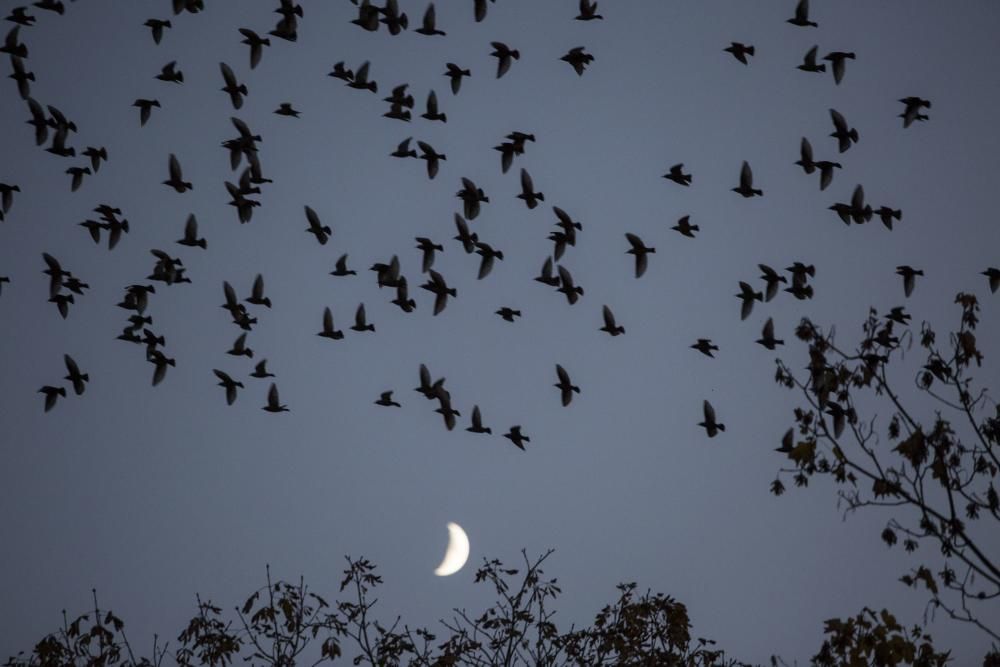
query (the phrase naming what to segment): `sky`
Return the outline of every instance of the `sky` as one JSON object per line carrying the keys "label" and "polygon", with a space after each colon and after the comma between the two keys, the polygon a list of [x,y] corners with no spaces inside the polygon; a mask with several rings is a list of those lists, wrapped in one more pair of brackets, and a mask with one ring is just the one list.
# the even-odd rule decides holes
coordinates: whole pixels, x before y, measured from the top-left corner
{"label": "sky", "polygon": [[[885,548],[878,536],[890,515],[874,511],[844,517],[825,480],[775,498],[767,490],[784,458],[773,451],[802,400],[773,383],[776,356],[803,368],[807,356],[791,331],[803,316],[837,328],[839,341],[853,344],[868,310],[899,306],[944,330],[958,323],[954,294],[971,291],[983,301],[980,341],[1000,340],[996,301],[979,271],[1000,264],[1000,231],[995,218],[1000,84],[994,68],[1000,6],[993,2],[813,1],[814,29],[788,25],[795,2],[600,2],[603,21],[575,22],[576,1],[497,0],[478,24],[469,1],[437,1],[439,38],[415,34],[426,2],[399,0],[412,28],[395,37],[350,24],[357,11],[347,0],[304,2],[297,43],[274,39],[253,71],[237,28],[272,29],[276,2],[206,0],[204,12],[172,16],[169,1],[79,0],[59,15],[32,7],[38,24],[21,30],[35,99],[57,107],[79,127],[71,146],[106,146],[110,158],[72,194],[66,168],[84,164],[36,148],[27,109],[9,80],[0,89],[0,181],[21,187],[0,229],[0,323],[0,568],[4,593],[0,655],[22,651],[62,623],[58,610],[86,611],[92,589],[126,621],[130,638],[175,637],[196,608],[195,592],[229,607],[263,584],[265,563],[281,579],[304,577],[318,593],[334,593],[348,554],[373,560],[386,581],[378,598],[382,616],[433,627],[454,608],[482,609],[494,599],[472,576],[484,557],[512,562],[554,547],[546,572],[561,581],[560,624],[588,624],[624,580],[671,595],[688,605],[695,631],[745,661],[806,660],[820,647],[823,620],[887,606],[906,624],[921,622],[927,597],[896,580],[918,561]],[[155,247],[183,260],[192,284],[157,285],[148,310],[176,365],[155,388],[141,347],[116,340],[129,313],[116,307],[127,285],[148,282]],[[258,154],[269,179],[249,224],[240,225],[222,183],[236,180],[220,142],[235,137],[234,114],[262,136]],[[260,272],[273,308],[247,306],[259,321],[247,338],[255,359],[265,358],[289,413],[263,412],[269,382],[248,377],[254,363],[225,353],[240,332],[222,308],[224,280],[244,299]],[[784,293],[739,320],[738,282],[760,286],[758,262],[783,269],[795,260],[815,265],[815,299],[799,301]],[[584,227],[562,261],[586,292],[576,305],[533,279],[551,248],[555,204]],[[478,259],[452,240],[462,176],[472,179],[490,199],[470,228],[505,255],[484,280],[477,280]],[[900,208],[904,216],[891,232],[878,223],[846,227],[827,206],[848,199],[859,182],[873,204]],[[927,629],[962,665],[981,658],[990,645],[984,634],[940,616]],[[48,298],[43,251],[91,286],[62,319]],[[459,293],[437,317],[420,273],[419,235],[446,246],[433,265]],[[121,208],[131,230],[111,252],[78,226],[101,203]],[[460,425],[449,433],[433,404],[414,392],[420,363],[447,380]],[[397,255],[418,307],[404,314],[367,268]],[[856,53],[842,82],[795,69],[811,46]],[[38,386],[64,384],[63,354],[70,354],[91,379],[83,396],[70,395],[45,414]],[[448,521],[462,525],[472,542],[469,564],[451,578],[432,575],[446,547]],[[820,158],[842,162],[826,192],[794,164],[804,135]],[[431,181],[421,161],[388,156],[409,135],[448,155]],[[412,123],[385,118],[384,95],[403,82],[417,100]],[[353,69],[368,60],[377,96],[326,76],[338,60]],[[516,129],[536,136],[505,175],[494,147]],[[838,155],[828,109],[837,108],[861,135],[850,151]],[[229,64],[249,92],[239,112],[221,91],[220,61]],[[635,279],[626,231],[657,247],[644,277]],[[931,99],[930,120],[903,129],[899,97]],[[162,184],[173,152],[194,189],[180,195]],[[567,408],[560,405],[554,364],[563,365],[581,390]],[[732,192],[745,159],[765,196],[745,199]],[[522,166],[546,200],[532,211],[517,197]],[[490,41],[521,51],[508,73],[498,80]],[[768,316],[787,345],[773,353],[754,343]],[[211,369],[221,369],[246,385],[231,408]],[[727,430],[711,440],[698,425],[707,398]],[[306,204],[333,230],[325,246],[306,233]],[[578,45],[596,58],[581,77],[559,57]],[[908,300],[894,271],[902,263],[926,273]],[[431,88],[449,120],[439,124],[417,117]],[[176,245],[192,212],[208,249]],[[613,338],[600,331],[602,305],[609,304],[627,334]],[[472,70],[455,97],[443,75],[447,61]],[[317,337],[325,306],[346,336],[339,342]],[[722,50],[733,40],[757,47],[747,67]],[[688,189],[660,177],[679,161],[694,178]],[[142,23],[152,16],[173,21],[157,46]],[[499,435],[516,423],[531,439],[523,453]],[[494,436],[464,432],[474,403]],[[136,97],[161,101],[145,128],[139,126]],[[979,378],[995,388],[1000,374],[989,347]],[[185,78],[180,86],[153,78],[174,59]],[[347,330],[362,301],[375,333]],[[696,240],[669,228],[684,214],[701,228]],[[903,377],[902,390],[930,417],[934,408]],[[709,337],[721,348],[713,360],[688,347]],[[358,276],[329,276],[343,252]],[[509,324],[493,313],[503,305],[521,310],[522,318]],[[272,113],[284,101],[302,112],[297,120]],[[390,388],[401,409],[373,405]]]}

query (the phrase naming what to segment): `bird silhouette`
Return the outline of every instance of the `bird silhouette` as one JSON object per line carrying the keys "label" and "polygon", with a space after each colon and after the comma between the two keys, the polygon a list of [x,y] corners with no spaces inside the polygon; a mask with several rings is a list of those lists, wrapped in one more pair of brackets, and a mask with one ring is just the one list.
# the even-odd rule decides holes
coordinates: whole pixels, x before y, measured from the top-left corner
{"label": "bird silhouette", "polygon": [[696,343],[688,346],[699,351],[703,354],[711,358],[714,358],[713,351],[718,351],[719,347],[713,344],[710,339],[699,338]]}
{"label": "bird silhouette", "polygon": [[388,407],[401,407],[401,404],[397,402],[392,400],[393,391],[389,390],[381,393],[379,398],[374,403],[381,406]]}
{"label": "bird silhouette", "polygon": [[229,95],[231,103],[236,110],[240,109],[243,104],[243,96],[248,95],[248,90],[245,84],[240,84],[231,68],[225,62],[220,62],[220,68],[225,84],[221,90]]}
{"label": "bird silhouette", "polygon": [[511,307],[504,306],[499,309],[494,313],[498,315],[503,319],[508,322],[514,322],[516,317],[521,317],[521,311],[510,308]]}
{"label": "bird silhouette", "polygon": [[503,260],[503,252],[495,250],[487,243],[476,241],[476,253],[482,257],[477,278],[480,280],[486,277],[492,270],[495,259]]}
{"label": "bird silhouette", "polygon": [[106,148],[87,147],[81,154],[89,158],[94,174],[99,171],[102,161],[107,161],[108,155]]}
{"label": "bird silhouette", "polygon": [[66,397],[66,389],[63,387],[57,387],[46,385],[38,390],[38,393],[43,393],[45,397],[44,406],[44,411],[49,412],[56,404],[58,397]]}
{"label": "bird silhouette", "polygon": [[803,71],[813,73],[825,72],[827,67],[823,64],[817,64],[816,59],[817,59],[818,45],[814,45],[803,57],[803,62],[796,67]]}
{"label": "bird silhouette", "polygon": [[253,357],[253,350],[247,347],[246,346],[247,333],[243,333],[235,340],[233,346],[226,353],[234,356],[245,356],[252,359]]}
{"label": "bird silhouette", "polygon": [[1000,286],[1000,269],[994,267],[990,267],[980,273],[987,277],[989,286],[991,293],[995,293]]}
{"label": "bird silhouette", "polygon": [[544,262],[539,276],[535,277],[534,280],[553,287],[559,287],[561,282],[560,277],[554,275],[553,260],[551,257],[547,257]]}
{"label": "bird silhouette", "polygon": [[264,281],[261,274],[257,274],[253,283],[251,296],[246,299],[246,302],[255,305],[261,305],[271,309],[271,300],[264,296]]}
{"label": "bird silhouette", "polygon": [[266,405],[262,407],[263,410],[274,413],[285,412],[290,411],[288,407],[280,403],[280,399],[277,387],[275,383],[272,383],[269,388]]}
{"label": "bird silhouette", "polygon": [[787,279],[783,276],[779,275],[774,269],[767,265],[761,264],[757,264],[762,273],[761,278],[766,282],[765,297],[765,301],[771,301],[777,294],[780,283],[787,283]]}
{"label": "bird silhouette", "polygon": [[334,328],[332,312],[330,308],[326,307],[323,313],[323,329],[316,335],[334,340],[340,340],[344,338],[343,332]]}
{"label": "bird silhouette", "polygon": [[345,84],[346,86],[361,90],[368,90],[373,93],[377,93],[377,82],[368,80],[370,64],[369,61],[365,61],[354,73],[353,78]]}
{"label": "bird silhouette", "polygon": [[431,90],[428,95],[426,102],[426,112],[420,116],[428,120],[435,121],[447,122],[447,117],[445,113],[439,112],[437,99],[435,91]]}
{"label": "bird silhouette", "polygon": [[572,400],[573,393],[580,393],[579,387],[573,384],[568,374],[561,365],[556,364],[556,371],[559,381],[554,386],[560,389],[561,395],[561,402],[564,407],[568,406]]}
{"label": "bird silhouette", "polygon": [[439,162],[446,159],[446,155],[442,153],[437,153],[433,147],[422,141],[416,141],[421,151],[420,159],[425,160],[428,177],[432,179],[436,176],[439,170]]}
{"label": "bird silhouette", "polygon": [[183,176],[181,167],[175,155],[171,152],[168,163],[169,179],[162,183],[174,189],[177,193],[183,193],[193,188],[192,184],[183,180]]}
{"label": "bird silhouette", "polygon": [[482,189],[477,187],[475,183],[466,177],[462,177],[461,181],[463,185],[462,189],[457,192],[455,195],[463,201],[464,213],[464,217],[469,220],[473,220],[479,215],[481,202],[488,203],[489,199],[484,193]]}
{"label": "bird silhouette", "polygon": [[315,236],[320,245],[325,245],[330,235],[332,235],[332,231],[330,227],[322,224],[317,213],[310,207],[307,204],[304,208],[309,226],[305,231]]}
{"label": "bird silhouette", "polygon": [[602,15],[596,13],[598,4],[596,1],[590,0],[579,0],[579,13],[575,18],[575,20],[586,21],[604,19]]}
{"label": "bird silhouette", "polygon": [[350,328],[355,331],[362,332],[366,331],[375,332],[375,326],[367,322],[364,303],[360,303],[356,310],[355,317],[355,323]]}
{"label": "bird silhouette", "polygon": [[203,238],[198,238],[198,227],[197,220],[194,214],[190,214],[187,219],[184,229],[184,237],[176,242],[179,244],[190,247],[199,247],[203,249],[207,249],[207,241]]}
{"label": "bird silhouette", "polygon": [[249,376],[260,379],[276,376],[272,373],[268,372],[266,365],[268,360],[262,358],[255,366],[255,370]]}
{"label": "bird silhouette", "polygon": [[329,273],[331,275],[341,277],[352,275],[356,275],[356,271],[347,268],[347,261],[348,255],[344,254],[336,261],[335,270]]}
{"label": "bird silhouette", "polygon": [[437,315],[445,309],[449,295],[450,297],[457,297],[457,289],[449,287],[443,277],[433,269],[428,269],[429,280],[420,287],[435,294],[435,301],[433,311],[433,315]]}
{"label": "bird silhouette", "polygon": [[676,231],[685,236],[691,238],[695,238],[694,232],[699,231],[699,225],[691,225],[689,219],[690,219],[690,215],[685,215],[678,220],[677,224],[671,227],[671,229]]}
{"label": "bird silhouette", "polygon": [[851,147],[852,143],[857,143],[859,138],[857,130],[849,127],[845,118],[836,110],[831,108],[829,111],[836,131],[828,135],[837,139],[838,143],[839,152],[843,153]]}
{"label": "bird silhouette", "polygon": [[471,417],[471,426],[465,429],[466,431],[478,434],[492,434],[492,430],[488,427],[484,427],[482,424],[482,419],[480,410],[478,405],[474,405]]}
{"label": "bird silhouette", "polygon": [[722,50],[729,53],[737,60],[745,65],[748,65],[748,61],[747,56],[755,56],[755,47],[752,45],[747,45],[737,42],[731,42],[731,45]]}
{"label": "bird silhouette", "polygon": [[752,311],[754,301],[763,301],[763,296],[762,292],[754,291],[750,285],[742,281],[739,284],[741,292],[735,296],[742,300],[741,312],[741,320],[745,320],[750,315]]}
{"label": "bird silhouette", "polygon": [[400,158],[416,158],[417,154],[416,151],[410,148],[410,142],[413,137],[408,137],[399,143],[395,151],[393,151],[389,156]]}
{"label": "bird silhouette", "polygon": [[227,404],[232,405],[235,401],[237,397],[237,388],[244,388],[243,382],[235,381],[229,374],[217,369],[213,369],[213,372],[220,381],[217,386],[225,387]]}
{"label": "bird silhouette", "polygon": [[698,424],[706,430],[709,438],[713,438],[721,431],[725,431],[725,425],[716,421],[716,415],[713,407],[708,400],[703,400],[703,421]]}
{"label": "bird silhouette", "polygon": [[914,96],[909,96],[899,100],[905,107],[903,112],[899,115],[903,120],[903,127],[907,128],[915,121],[924,121],[928,119],[927,115],[920,113],[921,108],[931,108],[931,102],[927,100]]}
{"label": "bird silhouette", "polygon": [[790,19],[787,19],[786,22],[800,27],[818,27],[818,24],[809,20],[809,4],[808,0],[799,0],[795,10],[794,16]]}
{"label": "bird silhouette", "polygon": [[423,237],[415,237],[418,244],[416,248],[422,251],[422,260],[421,271],[426,274],[433,265],[436,251],[443,252],[443,245],[433,243],[429,238]]}
{"label": "bird silhouette", "polygon": [[161,108],[161,105],[157,99],[144,99],[140,98],[135,100],[133,106],[140,109],[140,126],[145,126],[151,115],[152,108]]}
{"label": "bird silhouette", "polygon": [[648,263],[648,254],[655,253],[656,251],[655,247],[647,247],[637,235],[630,233],[625,233],[626,238],[632,247],[625,254],[632,254],[635,258],[635,277],[639,278],[645,273]]}
{"label": "bird silhouette", "polygon": [[902,217],[902,211],[898,209],[894,209],[887,206],[883,206],[873,210],[873,214],[878,216],[885,227],[891,231],[893,225],[893,221],[900,221]]}
{"label": "bird silhouette", "polygon": [[769,317],[763,327],[761,337],[756,342],[769,350],[774,350],[777,345],[783,345],[785,341],[776,339],[774,336],[774,328],[773,319]]}
{"label": "bird silhouette", "polygon": [[64,379],[70,381],[76,395],[82,395],[85,390],[86,384],[90,379],[89,374],[85,373],[81,373],[77,364],[73,358],[67,354],[64,354],[64,361],[68,374]]}
{"label": "bird silhouette", "polygon": [[605,332],[614,337],[625,333],[625,327],[617,325],[614,314],[608,306],[604,305],[602,308],[602,314],[604,325],[599,330]]}
{"label": "bird silhouette", "polygon": [[183,72],[176,69],[176,61],[172,61],[162,67],[161,71],[155,78],[162,81],[179,84],[183,83],[184,79]]}
{"label": "bird silhouette", "polygon": [[517,198],[522,199],[526,204],[529,209],[533,209],[537,206],[539,201],[544,201],[544,193],[534,191],[532,179],[530,175],[523,167],[520,172],[521,193],[517,195]]}
{"label": "bird silhouette", "polygon": [[453,95],[457,95],[461,87],[462,78],[471,76],[471,70],[465,69],[451,62],[446,63],[446,71],[444,75],[450,78],[450,85]]}
{"label": "bird silhouette", "polygon": [[594,61],[594,56],[585,52],[585,47],[580,46],[572,48],[564,55],[559,59],[571,65],[576,73],[581,76],[588,65]]}
{"label": "bird silhouette", "polygon": [[261,38],[255,31],[245,28],[240,28],[239,31],[245,38],[240,42],[250,46],[250,65],[251,69],[255,69],[261,59],[264,46],[270,46],[271,42],[268,38]]}
{"label": "bird silhouette", "polygon": [[82,184],[84,175],[92,175],[92,170],[88,167],[71,167],[66,170],[66,173],[72,175],[71,184],[71,191],[76,192]]}
{"label": "bird silhouette", "polygon": [[912,293],[915,286],[915,277],[924,275],[923,270],[915,269],[908,265],[901,265],[896,267],[896,273],[903,278],[904,294],[908,298]]}
{"label": "bird silhouette", "polygon": [[559,265],[557,268],[560,286],[557,290],[565,295],[569,304],[573,306],[584,293],[583,288],[575,284],[574,280],[570,272],[566,267]]}
{"label": "bird silhouette", "polygon": [[428,36],[432,36],[436,35],[445,36],[447,32],[437,29],[436,24],[436,12],[433,2],[428,4],[423,16],[421,27],[415,30],[417,33]]}
{"label": "bird silhouette", "polygon": [[525,451],[524,443],[531,441],[530,438],[522,433],[520,425],[513,425],[508,432],[502,436],[508,439],[517,447],[523,451]]}
{"label": "bird silhouette", "polygon": [[520,56],[520,52],[516,49],[510,49],[505,43],[495,41],[490,43],[494,50],[490,55],[498,59],[496,79],[501,78],[509,69],[513,60],[519,60]]}
{"label": "bird silhouette", "polygon": [[822,58],[830,62],[836,86],[840,84],[845,73],[846,61],[848,59],[855,60],[857,55],[853,52],[832,51]]}
{"label": "bird silhouette", "polygon": [[762,190],[753,188],[753,173],[748,163],[744,160],[741,167],[739,186],[731,189],[735,192],[746,198],[757,196],[762,196]]}
{"label": "bird silhouette", "polygon": [[690,186],[692,179],[692,174],[683,174],[683,162],[670,167],[669,172],[662,177],[683,186]]}

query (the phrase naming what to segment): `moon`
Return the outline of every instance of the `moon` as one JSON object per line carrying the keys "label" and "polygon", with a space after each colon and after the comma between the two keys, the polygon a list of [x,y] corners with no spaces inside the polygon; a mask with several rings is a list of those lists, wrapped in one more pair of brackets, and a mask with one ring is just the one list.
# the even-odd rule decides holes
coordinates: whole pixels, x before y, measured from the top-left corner
{"label": "moon", "polygon": [[454,574],[462,568],[468,559],[470,548],[468,537],[462,528],[454,522],[449,522],[447,526],[449,533],[449,542],[443,559],[439,566],[433,571],[436,576],[448,576]]}

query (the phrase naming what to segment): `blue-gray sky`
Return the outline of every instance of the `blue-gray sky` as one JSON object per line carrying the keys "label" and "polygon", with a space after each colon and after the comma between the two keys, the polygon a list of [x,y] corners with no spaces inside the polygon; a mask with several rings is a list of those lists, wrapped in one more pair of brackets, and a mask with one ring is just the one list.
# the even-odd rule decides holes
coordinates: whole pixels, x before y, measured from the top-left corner
{"label": "blue-gray sky", "polygon": [[[560,620],[585,624],[626,580],[673,595],[689,606],[695,630],[744,660],[805,659],[820,646],[823,619],[889,606],[906,624],[920,621],[926,597],[896,581],[913,562],[878,541],[887,514],[865,513],[844,521],[826,482],[776,498],[767,489],[783,459],[773,451],[799,399],[773,384],[774,354],[753,343],[767,317],[774,318],[783,358],[806,363],[791,330],[803,315],[836,326],[842,341],[853,341],[870,305],[882,311],[905,302],[895,266],[908,263],[926,271],[906,309],[944,329],[957,321],[954,293],[969,290],[984,299],[980,341],[1000,340],[1000,322],[980,270],[1000,263],[995,207],[1000,86],[994,66],[1000,7],[994,2],[813,2],[817,30],[788,26],[795,2],[601,2],[603,21],[575,22],[576,1],[498,0],[483,23],[473,23],[471,2],[437,1],[441,38],[360,30],[350,2],[304,2],[297,44],[275,40],[252,72],[237,28],[271,29],[276,2],[207,0],[205,12],[169,17],[170,2],[81,0],[21,31],[36,78],[31,96],[59,108],[80,127],[72,146],[107,146],[110,160],[74,194],[64,170],[83,161],[55,157],[35,147],[26,108],[9,80],[0,89],[0,180],[22,188],[0,229],[0,274],[12,278],[0,297],[0,570],[4,579],[0,655],[25,649],[60,622],[59,609],[85,610],[91,587],[127,621],[130,637],[175,636],[200,594],[228,606],[262,583],[265,562],[279,578],[304,575],[319,592],[336,590],[346,553],[376,561],[386,581],[379,604],[384,614],[431,626],[454,607],[480,608],[493,598],[471,578],[482,557],[508,559],[554,547],[547,571],[563,583]],[[182,257],[194,284],[158,287],[148,311],[177,365],[155,389],[141,348],[116,340],[129,313],[116,307],[124,288],[151,273],[151,247]],[[244,298],[259,271],[275,307],[252,309],[259,321],[247,342],[274,372],[288,415],[263,412],[267,382],[247,377],[252,363],[224,354],[239,332],[220,307],[224,279]],[[250,224],[239,225],[222,182],[235,179],[220,141],[234,137],[233,114],[258,132],[267,185]],[[783,267],[798,259],[816,265],[815,299],[801,302],[784,293],[739,321],[738,281],[759,285],[757,263]],[[532,280],[550,248],[554,204],[584,224],[578,243],[562,260],[587,292],[577,305]],[[505,255],[486,279],[476,281],[477,260],[451,240],[461,176],[472,178],[491,199],[471,228]],[[826,206],[846,199],[859,182],[872,202],[903,209],[903,219],[891,233],[877,222],[846,228]],[[435,265],[459,294],[437,318],[423,289],[415,235],[446,244]],[[47,299],[43,250],[93,287],[62,320]],[[407,82],[421,110],[428,89],[436,90],[447,124],[383,119],[390,87]],[[462,417],[453,433],[413,389],[421,361],[446,381]],[[101,202],[122,208],[132,230],[111,253],[77,226]],[[419,308],[405,315],[366,268],[397,253]],[[43,414],[38,386],[61,383],[66,352],[92,377],[86,392]],[[989,646],[982,634],[939,617],[928,630],[965,665]],[[856,53],[842,84],[794,69],[812,45]],[[470,564],[450,579],[431,574],[445,548],[447,520],[463,525],[472,541]],[[843,163],[825,193],[795,165],[801,136],[809,137],[819,158]],[[428,180],[422,162],[387,156],[408,135],[448,154],[435,181]],[[368,59],[380,94],[350,89],[325,74],[341,59],[352,69]],[[465,433],[473,403],[497,434],[518,423],[533,440],[522,453],[503,438]],[[514,129],[537,135],[505,176],[493,147]],[[623,233],[632,231],[657,248],[645,277],[635,280]],[[860,131],[860,143],[838,157],[828,113],[834,106]],[[911,94],[932,100],[931,119],[903,130],[898,99]],[[220,60],[250,88],[243,109],[235,113],[221,88]],[[169,153],[176,153],[194,190],[181,196],[163,186]],[[749,160],[764,197],[746,200],[732,192],[742,160]],[[518,168],[527,168],[547,200],[530,212],[519,199]],[[566,367],[583,391],[564,409],[554,387],[556,362]],[[225,370],[247,385],[234,406],[227,407],[211,368]],[[325,247],[305,233],[304,204],[315,209],[334,234]],[[189,213],[197,214],[207,251],[175,245]],[[492,40],[520,49],[521,59],[497,81]],[[711,441],[697,424],[707,397],[728,429]],[[582,78],[557,58],[581,44],[596,58]],[[628,333],[614,339],[599,331],[602,304],[610,305]],[[442,72],[449,60],[473,71],[454,97]],[[347,338],[335,342],[316,337],[326,305]],[[757,54],[746,68],[722,51],[733,40],[755,45]],[[347,331],[358,302],[365,303],[376,334]],[[689,189],[660,178],[677,161],[695,176]],[[150,17],[173,19],[159,46],[141,24]],[[186,75],[182,86],[152,78],[172,59]],[[147,126],[139,128],[135,98],[160,99]],[[685,213],[702,231],[694,241],[669,229]],[[688,348],[700,336],[722,348],[714,361]],[[345,251],[358,277],[327,275]],[[398,411],[371,404],[387,388],[404,404]],[[427,3],[400,0],[415,28]],[[999,368],[988,356],[979,376],[996,387]],[[523,311],[512,325],[492,313],[505,304]],[[272,114],[282,101],[302,111],[300,120]]]}

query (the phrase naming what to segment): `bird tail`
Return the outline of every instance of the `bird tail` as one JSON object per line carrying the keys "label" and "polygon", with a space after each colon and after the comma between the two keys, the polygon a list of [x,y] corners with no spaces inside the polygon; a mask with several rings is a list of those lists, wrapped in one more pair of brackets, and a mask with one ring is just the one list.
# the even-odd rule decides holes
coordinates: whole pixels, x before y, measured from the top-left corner
{"label": "bird tail", "polygon": [[377,83],[374,81],[372,81],[368,83],[366,87],[373,93],[377,93]]}
{"label": "bird tail", "polygon": [[754,46],[750,46],[745,49],[746,53],[752,56],[755,55],[755,48]]}
{"label": "bird tail", "polygon": [[718,422],[717,427],[719,430],[724,432],[726,429],[724,424],[719,423]]}
{"label": "bird tail", "polygon": [[82,374],[81,377],[82,380],[88,382],[90,381],[89,374]]}
{"label": "bird tail", "polygon": [[857,143],[859,139],[859,135],[857,130],[852,128],[849,133],[849,136],[853,142]]}

